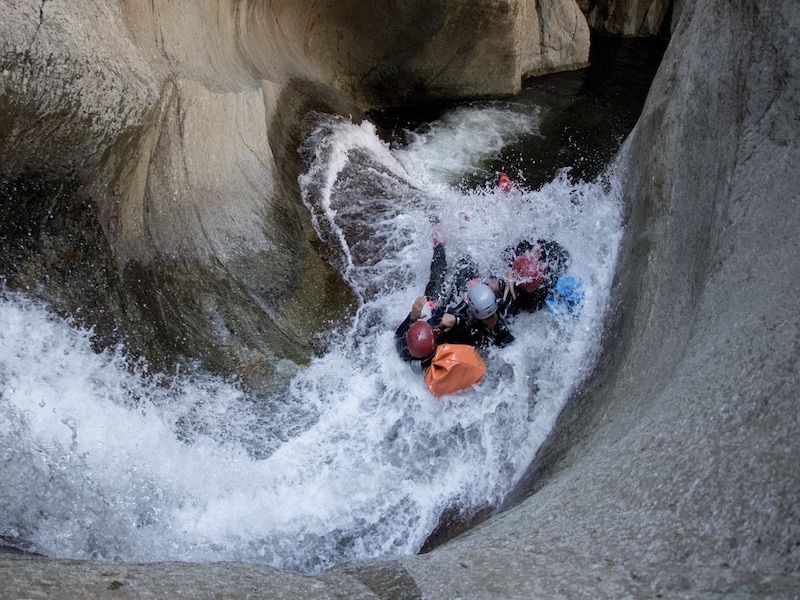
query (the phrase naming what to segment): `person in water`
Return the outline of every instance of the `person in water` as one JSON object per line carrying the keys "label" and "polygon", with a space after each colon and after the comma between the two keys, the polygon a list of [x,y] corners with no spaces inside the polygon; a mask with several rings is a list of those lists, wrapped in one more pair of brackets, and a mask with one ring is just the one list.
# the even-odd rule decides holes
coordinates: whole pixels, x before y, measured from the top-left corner
{"label": "person in water", "polygon": [[448,313],[444,313],[433,323],[423,319],[423,310],[428,300],[427,296],[418,296],[413,302],[411,310],[405,319],[395,331],[395,342],[398,353],[404,360],[414,363],[418,361],[419,365],[411,364],[417,370],[422,371],[429,365],[438,345],[446,343],[459,344],[469,343],[470,339],[465,329],[465,324],[463,317]]}
{"label": "person in water", "polygon": [[429,303],[428,294],[444,303],[443,295],[446,291],[443,272],[447,269],[443,246],[435,248],[431,269],[431,280],[426,288],[426,295],[419,296],[412,303],[411,311],[395,332],[396,347],[400,356],[411,364],[412,370],[423,375],[425,383],[433,395],[438,397],[464,390],[482,382],[486,369],[485,363],[473,344],[474,339],[465,316],[448,311],[445,306],[435,308],[430,320],[423,319],[423,310]]}
{"label": "person in water", "polygon": [[466,302],[462,303],[452,311],[457,314],[467,314],[465,326],[472,344],[481,349],[491,345],[503,347],[513,342],[515,338],[507,326],[503,317],[500,312],[495,290],[487,283],[480,281],[473,283],[468,289]]}
{"label": "person in water", "polygon": [[535,243],[523,239],[516,247],[507,249],[505,255],[508,267],[505,279],[499,280],[496,285],[501,298],[501,312],[505,315],[515,315],[521,312],[533,312],[544,307],[546,301],[569,266],[570,258],[568,251],[555,241],[538,239]]}
{"label": "person in water", "polygon": [[[407,317],[394,333],[399,356],[409,361],[420,360],[424,369],[425,361],[434,352],[437,345],[444,343],[469,345],[483,349],[489,345],[504,346],[514,341],[514,337],[509,330],[500,314],[495,291],[477,278],[477,270],[470,258],[462,258],[457,262],[455,275],[448,282],[445,245],[438,241],[434,246],[430,278],[424,295],[416,298]],[[428,323],[431,331],[422,326],[412,327],[421,320],[426,303],[431,307],[431,316]]]}

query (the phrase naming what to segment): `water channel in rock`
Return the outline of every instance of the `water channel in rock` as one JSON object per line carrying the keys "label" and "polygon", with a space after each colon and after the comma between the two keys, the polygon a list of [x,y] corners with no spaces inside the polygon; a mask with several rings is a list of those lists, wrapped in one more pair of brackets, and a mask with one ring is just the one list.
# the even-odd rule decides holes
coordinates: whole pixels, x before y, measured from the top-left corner
{"label": "water channel in rock", "polygon": [[[564,404],[598,359],[622,224],[619,185],[611,161],[634,124],[664,47],[657,42],[596,40],[590,69],[530,80],[518,98],[377,112],[363,123],[321,114],[299,150],[306,165],[299,184],[328,259],[354,289],[360,303],[349,324],[328,334],[328,352],[297,371],[283,394],[254,398],[234,382],[199,372],[153,374],[131,366],[118,352],[93,353],[90,335],[22,296],[5,292],[0,299],[0,453],[3,484],[0,505],[0,538],[6,546],[57,557],[134,561],[249,561],[310,574],[348,560],[418,552],[445,513],[464,517],[497,505],[529,464]],[[572,256],[568,273],[581,281],[586,293],[578,319],[560,319],[543,309],[511,320],[516,343],[487,353],[488,374],[482,386],[442,399],[432,398],[422,380],[395,353],[393,333],[426,283],[432,252],[432,215],[450,256],[470,255],[484,274],[504,272],[503,250],[522,239],[554,239]],[[517,185],[509,194],[496,187],[497,171],[505,171]]]}

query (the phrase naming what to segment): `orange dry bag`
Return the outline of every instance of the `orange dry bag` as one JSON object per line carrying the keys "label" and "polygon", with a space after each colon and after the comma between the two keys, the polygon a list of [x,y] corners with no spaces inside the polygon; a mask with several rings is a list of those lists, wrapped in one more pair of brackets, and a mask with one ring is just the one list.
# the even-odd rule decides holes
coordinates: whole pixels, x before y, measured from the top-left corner
{"label": "orange dry bag", "polygon": [[438,397],[459,391],[481,382],[486,370],[486,366],[483,360],[473,346],[459,344],[443,344],[438,346],[431,364],[424,376],[425,381],[433,395]]}

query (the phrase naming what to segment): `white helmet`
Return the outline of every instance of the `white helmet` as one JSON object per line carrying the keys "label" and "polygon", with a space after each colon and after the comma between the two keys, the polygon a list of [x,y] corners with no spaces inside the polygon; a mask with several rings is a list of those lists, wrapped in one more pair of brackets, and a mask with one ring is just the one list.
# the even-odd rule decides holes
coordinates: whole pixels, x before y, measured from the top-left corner
{"label": "white helmet", "polygon": [[485,319],[496,313],[498,308],[494,292],[486,283],[476,283],[469,289],[467,297],[469,306],[472,313],[477,319]]}

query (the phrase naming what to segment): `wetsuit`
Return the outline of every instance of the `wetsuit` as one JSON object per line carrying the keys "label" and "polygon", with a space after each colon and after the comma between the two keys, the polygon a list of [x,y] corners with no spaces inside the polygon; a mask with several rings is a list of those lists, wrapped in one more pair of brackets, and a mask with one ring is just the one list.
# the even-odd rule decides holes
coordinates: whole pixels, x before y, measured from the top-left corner
{"label": "wetsuit", "polygon": [[514,341],[514,337],[509,330],[500,313],[494,330],[489,330],[483,322],[473,317],[464,298],[470,282],[479,279],[478,269],[471,257],[463,256],[459,258],[454,266],[455,272],[449,281],[446,277],[446,256],[443,244],[435,244],[431,268],[431,276],[426,291],[426,296],[434,302],[431,324],[435,328],[444,313],[449,313],[455,316],[457,320],[456,324],[446,335],[448,343],[461,343],[483,348],[490,345],[504,346]]}
{"label": "wetsuit", "polygon": [[[468,305],[462,298],[468,282],[478,276],[476,264],[468,257],[459,258],[455,266],[455,275],[448,281],[446,255],[444,245],[437,242],[433,249],[430,278],[425,290],[425,295],[433,304],[433,311],[429,321],[436,333],[436,346],[446,343],[453,344],[465,344],[480,348],[494,344],[501,347],[513,342],[515,338],[508,329],[500,313],[494,330],[490,330],[470,313]],[[413,321],[410,312],[395,332],[395,343],[398,353],[402,359],[410,362],[415,370],[423,371],[430,365],[433,355],[422,360],[414,358],[408,350],[406,335]],[[457,319],[455,325],[447,332],[438,329],[441,318],[447,311]]]}
{"label": "wetsuit", "polygon": [[[410,363],[413,370],[420,373],[424,372],[430,365],[434,356],[435,352],[423,359],[416,358],[411,355],[407,345],[406,335],[413,322],[410,312],[395,332],[395,345],[398,353],[402,359]],[[447,332],[437,329],[438,321],[430,321],[436,336],[436,346],[447,343],[452,344],[462,344],[477,345],[472,342],[472,337],[467,327],[467,323],[463,316],[456,315],[456,324]]]}
{"label": "wetsuit", "polygon": [[439,317],[446,312],[448,305],[457,304],[462,300],[462,296],[466,292],[467,282],[478,277],[477,267],[472,259],[467,256],[459,257],[454,266],[454,274],[448,278],[446,254],[444,244],[436,243],[433,248],[433,257],[431,263],[429,281],[425,290],[425,295],[432,304],[434,318]]}
{"label": "wetsuit", "polygon": [[498,320],[492,331],[480,320],[471,315],[467,302],[461,302],[458,306],[448,311],[457,317],[457,323],[464,322],[458,334],[463,338],[469,340],[464,342],[480,348],[485,348],[491,345],[503,347],[513,342],[515,338],[508,328],[502,315],[498,312]]}

